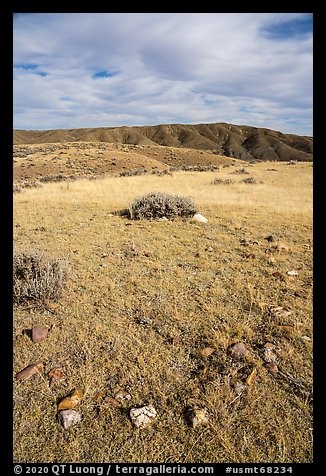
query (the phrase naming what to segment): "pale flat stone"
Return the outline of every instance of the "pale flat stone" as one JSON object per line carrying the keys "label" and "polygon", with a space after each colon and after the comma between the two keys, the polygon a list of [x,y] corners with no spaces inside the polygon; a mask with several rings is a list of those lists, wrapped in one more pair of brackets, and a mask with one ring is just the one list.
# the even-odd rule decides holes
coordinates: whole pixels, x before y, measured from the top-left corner
{"label": "pale flat stone", "polygon": [[208,219],[201,214],[199,213],[197,213],[193,216],[192,220],[200,223],[204,223],[208,222]]}
{"label": "pale flat stone", "polygon": [[73,425],[77,424],[81,421],[81,417],[80,413],[74,410],[70,409],[66,410],[64,410],[60,411],[59,417],[65,429],[67,429]]}

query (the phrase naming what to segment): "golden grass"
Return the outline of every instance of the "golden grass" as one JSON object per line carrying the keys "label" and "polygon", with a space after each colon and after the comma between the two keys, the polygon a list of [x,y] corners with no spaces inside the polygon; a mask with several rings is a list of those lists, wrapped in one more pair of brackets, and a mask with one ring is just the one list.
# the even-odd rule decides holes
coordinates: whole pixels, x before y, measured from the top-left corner
{"label": "golden grass", "polygon": [[[14,244],[16,250],[41,249],[50,256],[66,259],[73,271],[65,295],[56,308],[39,309],[16,306],[14,316],[14,373],[39,359],[45,363],[44,375],[14,384],[14,461],[19,462],[305,462],[312,462],[312,414],[310,394],[312,379],[312,313],[311,298],[312,266],[312,164],[259,163],[251,166],[244,165],[250,175],[231,174],[236,167],[221,168],[218,172],[178,172],[170,176],[107,177],[103,179],[47,184],[41,188],[25,190],[14,197]],[[152,190],[189,196],[209,220],[204,226],[182,218],[171,222],[132,221],[110,213],[127,207],[133,199]],[[85,396],[78,408],[83,422],[65,431],[56,418],[56,404],[74,388],[83,388]],[[155,406],[159,415],[151,427],[141,430],[134,429],[129,418],[129,408],[150,403]],[[192,429],[185,420],[183,411],[194,402],[206,406],[211,421],[207,427]],[[267,372],[260,349],[267,342],[275,343],[280,371],[276,376]],[[36,324],[52,326],[47,340],[35,345],[23,331]],[[243,341],[250,352],[246,362],[237,362],[229,356],[228,347],[236,341]],[[257,369],[257,378],[239,397],[235,392],[234,383],[246,380],[253,368]],[[67,377],[49,388],[47,372],[58,365]],[[285,318],[272,318],[268,310],[271,305],[291,307],[292,314]],[[127,391],[132,399],[116,409],[110,399],[119,390]],[[274,233],[290,249],[277,251],[264,237]],[[236,181],[229,185],[211,183],[217,177]],[[262,183],[246,184],[239,181],[251,175]],[[209,346],[214,348],[214,354],[204,358],[200,351]],[[278,325],[292,326],[289,334],[278,329]],[[299,275],[292,279],[285,273],[296,269]],[[98,391],[106,396],[98,401],[92,400]],[[241,239],[259,243],[243,247]]]}

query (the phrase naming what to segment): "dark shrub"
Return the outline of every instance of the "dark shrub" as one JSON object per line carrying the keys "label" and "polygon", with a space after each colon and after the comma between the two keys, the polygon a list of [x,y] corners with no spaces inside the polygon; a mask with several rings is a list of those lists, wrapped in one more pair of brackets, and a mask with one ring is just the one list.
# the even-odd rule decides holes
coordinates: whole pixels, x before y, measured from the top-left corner
{"label": "dark shrub", "polygon": [[185,217],[193,216],[198,210],[191,200],[188,198],[176,195],[171,195],[159,192],[153,192],[136,199],[129,207],[131,219],[139,219],[143,218],[148,219],[152,219],[165,217],[169,219],[180,216]]}
{"label": "dark shrub", "polygon": [[249,172],[244,168],[241,168],[237,169],[233,172],[231,173],[236,174],[249,174]]}
{"label": "dark shrub", "polygon": [[16,184],[14,184],[13,187],[13,193],[20,193],[22,191],[22,187]]}
{"label": "dark shrub", "polygon": [[249,177],[247,178],[246,178],[242,180],[241,181],[241,182],[249,184],[255,184],[260,183],[253,177]]}
{"label": "dark shrub", "polygon": [[235,182],[229,179],[216,178],[210,183],[214,185],[221,184],[230,184]]}
{"label": "dark shrub", "polygon": [[56,259],[49,259],[42,252],[37,251],[33,252],[21,252],[15,255],[13,261],[13,298],[15,303],[22,303],[28,301],[44,302],[47,300],[57,301],[61,296],[68,277],[68,268],[66,264]]}

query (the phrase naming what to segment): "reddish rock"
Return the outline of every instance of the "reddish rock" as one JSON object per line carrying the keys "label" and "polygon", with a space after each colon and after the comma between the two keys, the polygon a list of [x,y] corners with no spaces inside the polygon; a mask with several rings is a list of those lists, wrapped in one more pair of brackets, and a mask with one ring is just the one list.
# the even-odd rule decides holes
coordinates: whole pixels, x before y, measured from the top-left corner
{"label": "reddish rock", "polygon": [[48,372],[48,376],[50,380],[50,386],[51,386],[55,383],[64,379],[65,375],[63,371],[59,368],[55,368]]}
{"label": "reddish rock", "polygon": [[48,329],[42,326],[34,326],[32,329],[32,340],[34,343],[38,343],[43,341],[47,337],[48,333]]}
{"label": "reddish rock", "polygon": [[229,351],[231,355],[234,359],[241,360],[247,357],[249,353],[247,349],[243,343],[241,342],[240,342],[233,345],[229,348]]}
{"label": "reddish rock", "polygon": [[276,363],[273,361],[271,361],[266,363],[266,369],[270,371],[272,374],[276,374],[278,372],[278,368]]}

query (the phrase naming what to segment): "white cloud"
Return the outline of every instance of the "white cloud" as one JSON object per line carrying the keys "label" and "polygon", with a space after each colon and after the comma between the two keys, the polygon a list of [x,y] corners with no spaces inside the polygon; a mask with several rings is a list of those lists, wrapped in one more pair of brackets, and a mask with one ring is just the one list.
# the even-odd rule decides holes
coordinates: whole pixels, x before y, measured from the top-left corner
{"label": "white cloud", "polygon": [[[66,14],[18,14],[14,23],[14,65],[31,64],[39,66],[35,69],[14,68],[14,127],[30,129],[63,127],[65,128],[169,123],[224,122],[249,124],[302,134],[312,134],[312,35],[308,33],[271,38],[263,32],[274,25],[283,25],[292,20],[306,19],[306,14],[198,13]],[[93,79],[93,75],[102,71],[117,72],[116,76]],[[47,72],[47,76],[38,76],[37,71]]]}

